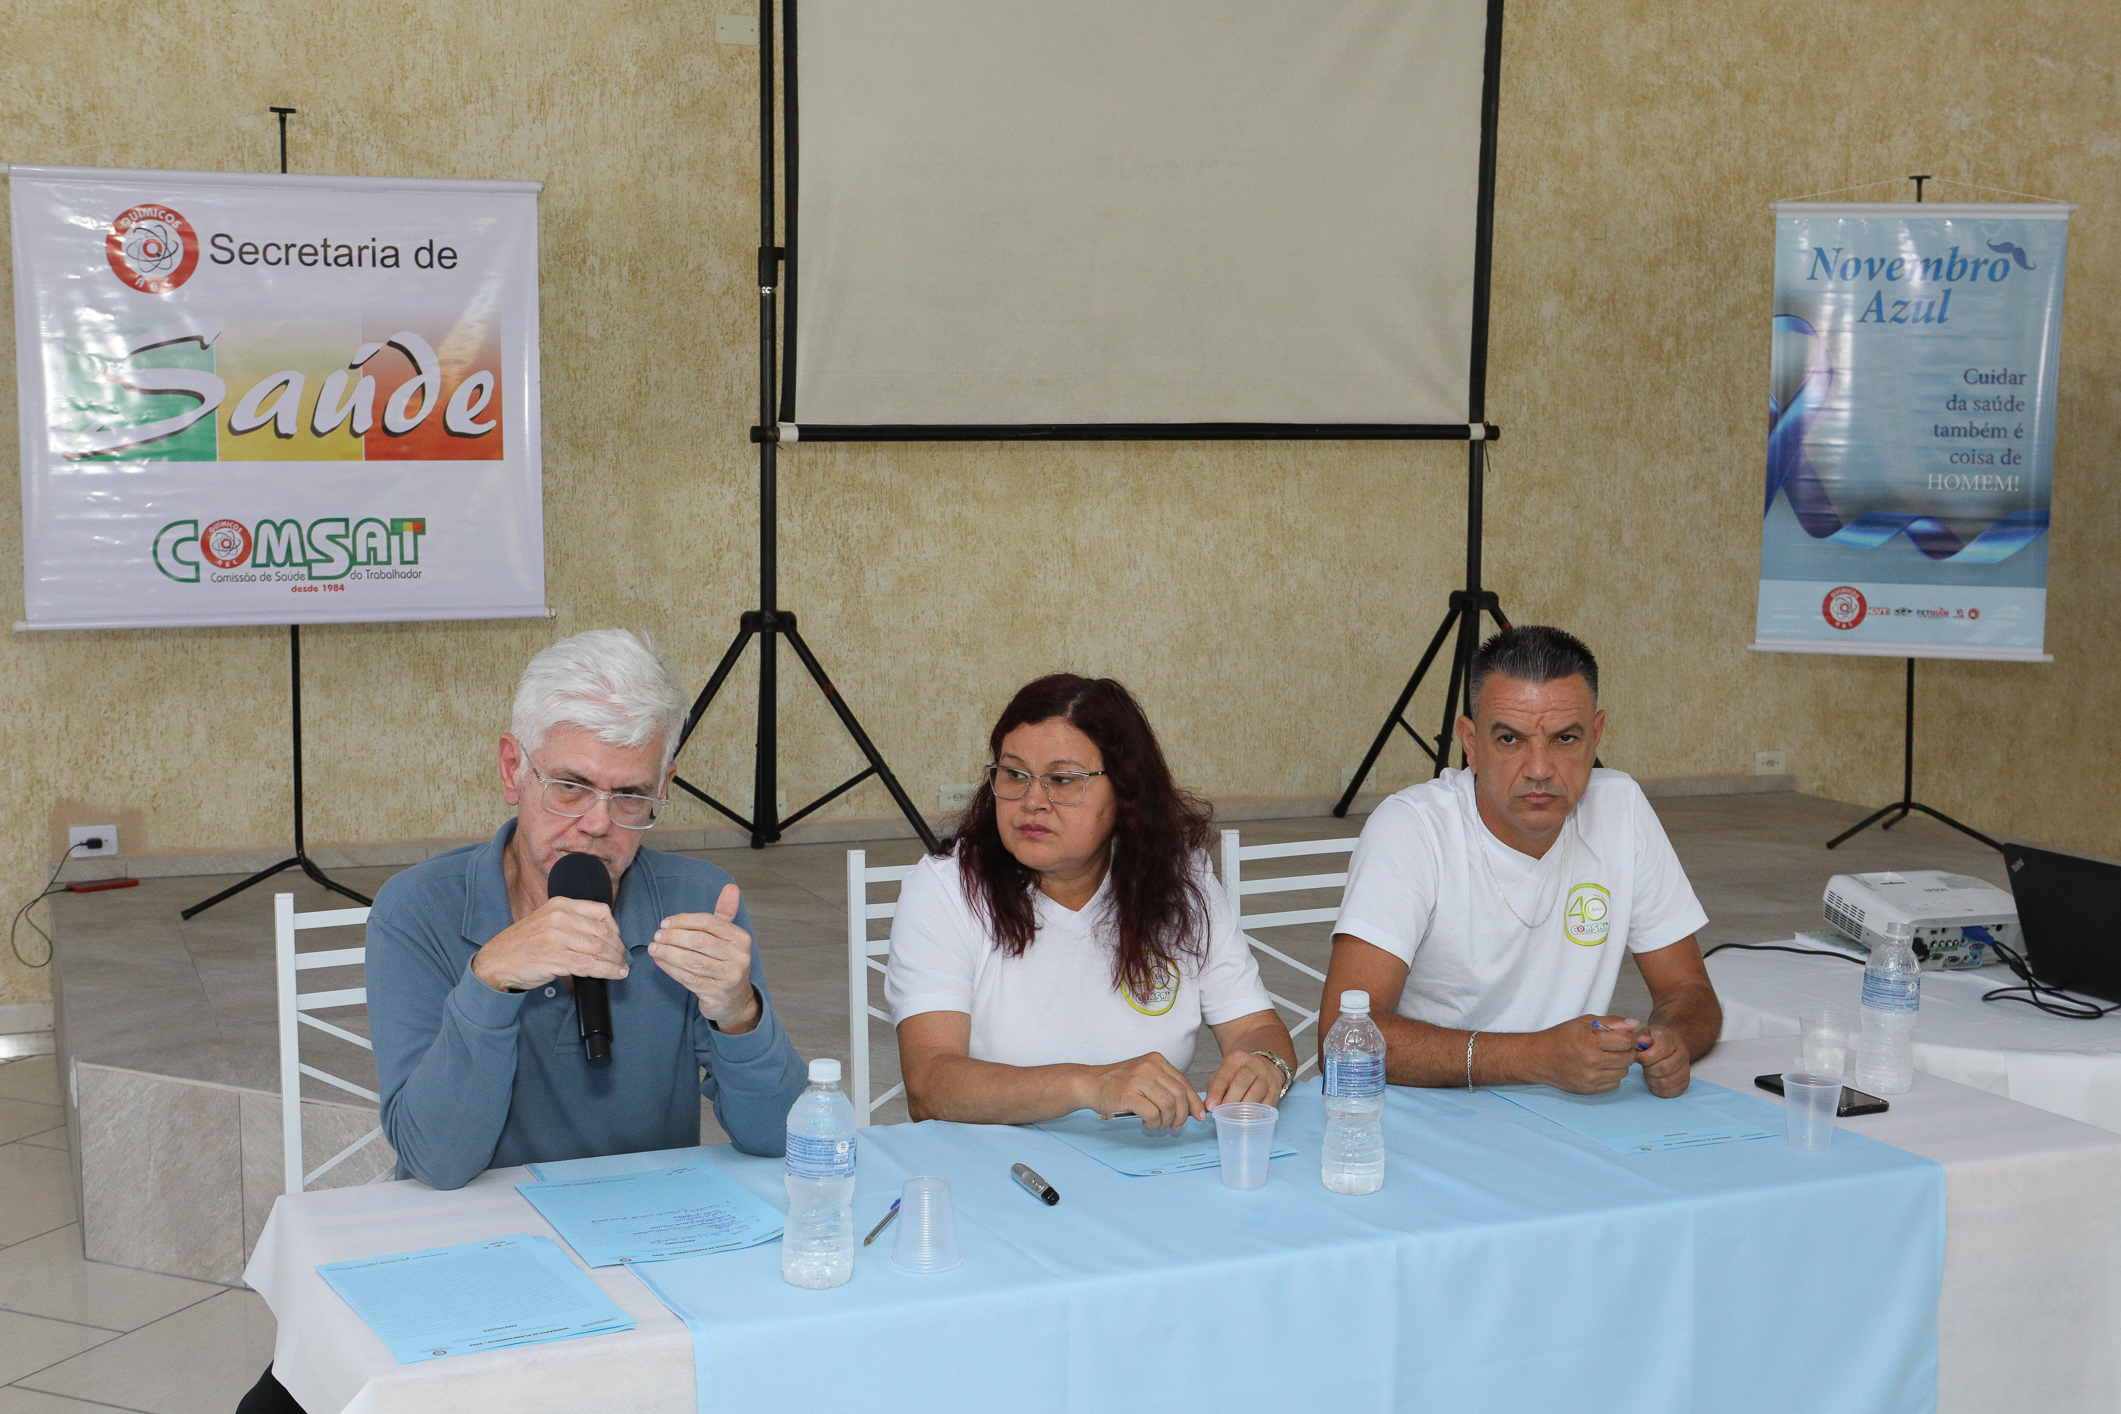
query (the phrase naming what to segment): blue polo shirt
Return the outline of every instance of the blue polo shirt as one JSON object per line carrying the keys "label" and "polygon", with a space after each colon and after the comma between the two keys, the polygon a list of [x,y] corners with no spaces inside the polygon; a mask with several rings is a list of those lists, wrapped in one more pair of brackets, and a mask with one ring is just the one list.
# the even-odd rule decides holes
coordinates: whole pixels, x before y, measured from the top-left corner
{"label": "blue polo shirt", "polygon": [[[806,1067],[777,1019],[755,945],[750,970],[762,1004],[761,1022],[748,1034],[724,1035],[701,1015],[694,997],[645,953],[661,920],[677,913],[711,913],[730,875],[706,862],[642,847],[621,880],[613,912],[628,953],[629,976],[608,983],[614,1033],[609,1060],[592,1065],[583,1057],[572,994],[561,982],[513,994],[488,988],[469,968],[476,951],[513,922],[501,857],[517,825],[512,819],[490,841],[446,853],[392,877],[379,892],[367,925],[367,988],[385,1134],[400,1156],[397,1174],[450,1190],[490,1167],[690,1146],[700,1142],[699,1101],[704,1094],[739,1150],[770,1157],[784,1152],[786,1113],[806,1086]],[[748,910],[740,906],[735,922],[750,932]]]}

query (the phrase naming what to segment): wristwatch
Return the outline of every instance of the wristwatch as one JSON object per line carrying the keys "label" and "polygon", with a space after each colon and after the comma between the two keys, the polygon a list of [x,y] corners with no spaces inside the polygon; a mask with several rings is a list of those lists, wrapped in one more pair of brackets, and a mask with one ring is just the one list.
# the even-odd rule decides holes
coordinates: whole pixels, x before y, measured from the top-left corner
{"label": "wristwatch", "polygon": [[1293,1085],[1293,1074],[1288,1063],[1278,1055],[1268,1050],[1256,1050],[1251,1053],[1267,1060],[1281,1073],[1282,1085],[1276,1102],[1285,1097]]}

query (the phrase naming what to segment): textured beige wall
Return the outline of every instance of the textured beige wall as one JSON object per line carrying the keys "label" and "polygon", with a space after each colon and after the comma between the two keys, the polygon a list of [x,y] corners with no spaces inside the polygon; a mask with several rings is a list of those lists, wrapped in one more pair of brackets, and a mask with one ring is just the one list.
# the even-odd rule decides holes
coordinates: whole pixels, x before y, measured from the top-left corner
{"label": "textured beige wall", "polygon": [[[1985,826],[2117,854],[2121,766],[2094,723],[2117,682],[2110,630],[2121,518],[2101,478],[2121,428],[2115,361],[2121,40],[2109,0],[1784,6],[1511,0],[1505,70],[1491,416],[1506,427],[1490,486],[1489,578],[1514,616],[1574,625],[1608,662],[1609,761],[1646,777],[1746,773],[1756,748],[1788,747],[1804,790],[1880,802],[1897,788],[1898,663],[1750,655],[1766,372],[1771,200],[1918,170],[2081,201],[2073,242],[2058,441],[2049,666],[1925,665],[1919,791],[1926,800]],[[306,634],[311,839],[321,843],[474,835],[496,819],[489,750],[521,661],[556,634],[619,622],[650,630],[694,680],[704,677],[754,593],[753,314],[755,51],[713,44],[712,10],[620,0],[544,5],[17,0],[0,15],[0,158],[95,165],[271,170],[270,104],[294,105],[293,165],[313,172],[542,179],[547,563],[555,622],[311,628]],[[1122,676],[1146,699],[1184,778],[1212,796],[1319,796],[1337,791],[1432,628],[1459,568],[1463,451],[1443,445],[802,446],[783,457],[783,599],[920,802],[972,774],[985,724],[1018,681],[1060,665]],[[13,635],[0,643],[9,722],[0,766],[28,804],[0,825],[0,888],[27,898],[64,824],[119,820],[127,853],[277,848],[286,841],[285,634],[270,630]],[[849,774],[856,756],[806,681],[784,674],[786,784],[797,801]],[[719,790],[748,791],[749,665],[686,759]],[[20,617],[19,535],[0,535],[0,619]],[[43,996],[44,979],[0,955],[0,1003]],[[1396,744],[1382,772],[1387,786],[1415,778],[1415,753]],[[849,816],[890,812],[873,784],[836,807]],[[13,400],[0,396],[0,456],[14,456]]]}

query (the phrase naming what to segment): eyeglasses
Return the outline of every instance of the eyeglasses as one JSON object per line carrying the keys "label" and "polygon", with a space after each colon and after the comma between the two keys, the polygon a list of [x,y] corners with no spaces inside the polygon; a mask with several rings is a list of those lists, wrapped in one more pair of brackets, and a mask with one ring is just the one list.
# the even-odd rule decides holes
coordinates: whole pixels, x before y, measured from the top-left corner
{"label": "eyeglasses", "polygon": [[548,813],[575,819],[586,817],[600,801],[605,803],[612,823],[626,829],[645,830],[655,825],[665,800],[629,792],[604,792],[579,782],[548,778],[532,764],[532,773],[542,786],[541,805]]}
{"label": "eyeglasses", "polygon": [[1059,771],[1042,774],[1030,773],[997,764],[990,764],[985,769],[995,796],[1000,799],[1015,800],[1024,798],[1035,781],[1041,785],[1049,802],[1056,805],[1071,805],[1083,803],[1092,778],[1105,775],[1105,771]]}

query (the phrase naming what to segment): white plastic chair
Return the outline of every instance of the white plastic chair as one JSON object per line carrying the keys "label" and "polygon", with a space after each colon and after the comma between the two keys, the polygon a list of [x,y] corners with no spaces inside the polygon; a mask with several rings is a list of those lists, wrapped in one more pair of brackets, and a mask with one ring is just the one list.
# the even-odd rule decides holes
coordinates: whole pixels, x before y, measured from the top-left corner
{"label": "white plastic chair", "polygon": [[[308,1174],[303,1173],[301,1077],[305,1075],[379,1105],[377,1093],[300,1061],[299,1026],[306,1025],[372,1052],[371,1040],[307,1013],[323,1009],[366,1005],[366,986],[304,993],[297,990],[298,973],[314,969],[365,965],[365,946],[297,954],[295,943],[298,930],[364,926],[371,910],[365,907],[297,914],[292,893],[275,894],[275,921],[285,1194],[298,1193],[384,1134],[380,1125]],[[389,1176],[387,1168],[377,1179]]]}
{"label": "white plastic chair", "polygon": [[[1226,895],[1249,945],[1257,952],[1319,982],[1321,998],[1326,975],[1262,941],[1254,933],[1259,930],[1335,921],[1339,908],[1338,897],[1331,906],[1246,914],[1243,899],[1257,895],[1327,889],[1344,890],[1349,875],[1345,872],[1244,880],[1241,867],[1246,861],[1351,853],[1358,841],[1352,837],[1249,846],[1241,846],[1239,830],[1221,831],[1222,880]],[[1320,1014],[1317,1005],[1307,1007],[1270,990],[1270,1000],[1301,1018],[1289,1028],[1293,1037],[1316,1025]],[[1298,1077],[1316,1065],[1315,1053],[1298,1066]]]}
{"label": "white plastic chair", "polygon": [[846,860],[850,1062],[852,1073],[849,1093],[855,1107],[858,1127],[870,1126],[874,1110],[905,1093],[903,1081],[871,1100],[869,1020],[890,1021],[889,1013],[869,1003],[869,972],[884,974],[889,951],[889,938],[871,940],[868,927],[872,920],[893,918],[896,910],[896,892],[888,902],[870,903],[870,884],[899,884],[916,866],[867,867],[865,850],[848,850]]}

